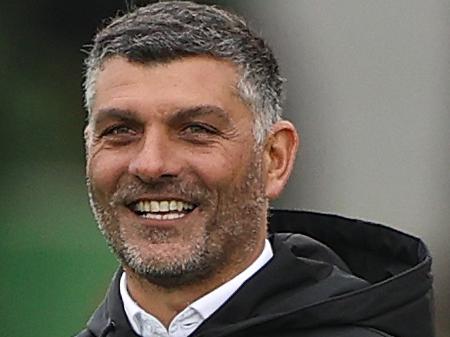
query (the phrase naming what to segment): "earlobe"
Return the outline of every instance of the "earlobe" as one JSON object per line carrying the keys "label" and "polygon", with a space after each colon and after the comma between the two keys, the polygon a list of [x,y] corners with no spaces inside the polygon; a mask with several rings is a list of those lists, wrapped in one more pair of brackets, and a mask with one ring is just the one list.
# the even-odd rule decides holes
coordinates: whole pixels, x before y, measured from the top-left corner
{"label": "earlobe", "polygon": [[266,166],[267,170],[266,191],[266,196],[270,199],[274,199],[279,196],[287,182],[293,168],[297,151],[299,144],[299,137],[295,128],[291,122],[282,120],[274,124],[271,130],[271,133],[266,144]]}

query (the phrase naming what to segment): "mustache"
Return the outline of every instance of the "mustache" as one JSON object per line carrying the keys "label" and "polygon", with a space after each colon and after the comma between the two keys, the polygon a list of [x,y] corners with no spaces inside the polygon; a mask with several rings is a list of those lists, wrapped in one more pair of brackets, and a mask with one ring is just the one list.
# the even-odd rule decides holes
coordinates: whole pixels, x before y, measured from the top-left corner
{"label": "mustache", "polygon": [[159,194],[164,195],[169,195],[186,201],[196,205],[202,203],[206,203],[211,201],[212,192],[201,181],[189,181],[174,177],[162,177],[146,181],[145,182],[137,178],[121,181],[116,185],[116,190],[112,196],[111,201],[112,206],[123,204],[129,205],[144,195],[155,195]]}

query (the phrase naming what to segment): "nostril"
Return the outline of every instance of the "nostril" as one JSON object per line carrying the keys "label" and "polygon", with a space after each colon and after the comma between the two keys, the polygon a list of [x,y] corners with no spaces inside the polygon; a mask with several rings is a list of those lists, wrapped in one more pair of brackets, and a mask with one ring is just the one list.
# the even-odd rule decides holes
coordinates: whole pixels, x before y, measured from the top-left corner
{"label": "nostril", "polygon": [[168,174],[163,174],[162,173],[161,178],[173,178],[177,176],[173,174],[170,174],[166,173]]}

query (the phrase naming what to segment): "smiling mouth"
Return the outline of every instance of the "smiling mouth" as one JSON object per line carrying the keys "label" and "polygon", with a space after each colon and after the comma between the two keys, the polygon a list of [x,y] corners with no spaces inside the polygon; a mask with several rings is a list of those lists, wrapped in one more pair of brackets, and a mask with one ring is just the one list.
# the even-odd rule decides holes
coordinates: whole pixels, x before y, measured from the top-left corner
{"label": "smiling mouth", "polygon": [[156,220],[169,220],[180,219],[182,218],[194,210],[197,207],[193,204],[179,200],[163,200],[159,201],[153,200],[139,200],[128,205],[128,208],[141,218]]}

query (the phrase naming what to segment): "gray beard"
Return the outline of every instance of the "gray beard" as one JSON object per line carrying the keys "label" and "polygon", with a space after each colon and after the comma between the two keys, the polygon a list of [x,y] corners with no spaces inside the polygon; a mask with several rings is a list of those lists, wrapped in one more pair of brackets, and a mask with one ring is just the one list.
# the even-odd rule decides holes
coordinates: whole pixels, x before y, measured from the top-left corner
{"label": "gray beard", "polygon": [[[233,263],[232,256],[246,256],[258,245],[257,238],[262,226],[266,224],[266,215],[268,204],[262,184],[261,169],[261,164],[255,160],[250,166],[246,177],[241,185],[231,188],[221,195],[217,205],[217,210],[214,221],[209,221],[202,236],[189,238],[190,254],[173,258],[168,261],[158,256],[152,256],[150,260],[144,257],[139,247],[127,242],[116,219],[113,205],[114,201],[106,208],[98,204],[95,195],[95,191],[88,178],[88,187],[91,207],[100,229],[111,249],[118,258],[122,265],[126,266],[143,279],[153,284],[166,288],[176,288],[198,282],[209,278],[216,271],[227,264]],[[166,242],[174,234],[169,230],[142,228],[137,224],[133,228],[150,243],[157,243]],[[210,198],[211,193],[200,187],[198,191],[194,186],[187,187],[180,183],[176,190],[191,190],[191,194],[206,199]],[[146,188],[141,182],[122,189],[136,193]]]}
{"label": "gray beard", "polygon": [[[150,264],[145,262],[140,255],[139,249],[125,244],[124,248],[121,252],[121,258],[122,263],[132,269],[134,273],[151,283],[166,288],[177,288],[181,286],[191,284],[207,278],[213,272],[214,268],[222,264],[223,257],[213,253],[209,252],[205,249],[204,245],[196,247],[191,255],[184,259],[179,259],[164,263],[155,261]],[[153,260],[157,260],[156,256]]]}

